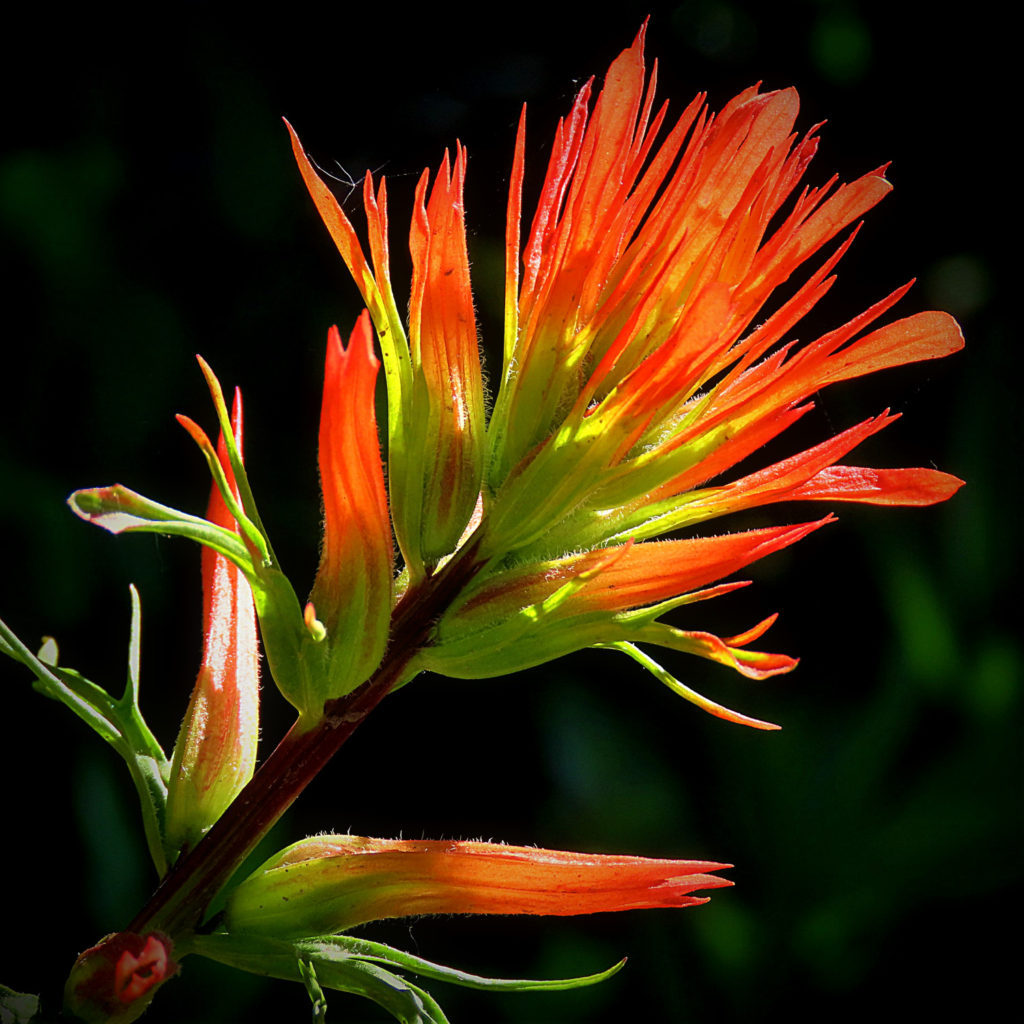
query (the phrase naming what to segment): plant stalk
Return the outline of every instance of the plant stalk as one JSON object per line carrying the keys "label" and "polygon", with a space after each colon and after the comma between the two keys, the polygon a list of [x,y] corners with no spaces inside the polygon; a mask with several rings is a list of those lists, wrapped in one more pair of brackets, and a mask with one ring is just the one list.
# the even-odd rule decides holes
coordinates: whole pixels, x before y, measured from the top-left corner
{"label": "plant stalk", "polygon": [[475,559],[480,543],[469,542],[445,567],[402,596],[392,614],[389,647],[381,664],[371,678],[349,694],[326,702],[323,715],[313,728],[300,731],[296,722],[224,813],[195,846],[178,859],[127,930],[140,935],[159,930],[176,940],[196,930],[213,899],[256,846],[380,701],[399,683],[415,653],[429,642],[430,629],[458,593],[484,564]]}

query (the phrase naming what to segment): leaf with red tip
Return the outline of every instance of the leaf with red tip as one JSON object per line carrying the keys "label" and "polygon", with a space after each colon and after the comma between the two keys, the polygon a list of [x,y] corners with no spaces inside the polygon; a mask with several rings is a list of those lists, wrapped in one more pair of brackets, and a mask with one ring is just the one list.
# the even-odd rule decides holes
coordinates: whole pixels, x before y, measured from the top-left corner
{"label": "leaf with red tip", "polygon": [[[781,726],[744,715],[712,701],[682,683],[660,665],[632,643],[618,642],[606,644],[594,645],[621,651],[645,668],[671,690],[715,717],[737,724],[768,731],[778,730]],[[699,643],[678,648],[689,653],[694,653],[720,661],[725,660],[712,644],[719,639],[703,633],[708,642],[703,646]],[[652,632],[651,641],[660,644],[664,643],[661,632],[656,635]],[[776,655],[762,655],[767,658],[782,658]],[[789,669],[797,663],[790,659]],[[787,671],[789,668],[780,668],[776,671]],[[648,639],[641,635],[640,640]]]}

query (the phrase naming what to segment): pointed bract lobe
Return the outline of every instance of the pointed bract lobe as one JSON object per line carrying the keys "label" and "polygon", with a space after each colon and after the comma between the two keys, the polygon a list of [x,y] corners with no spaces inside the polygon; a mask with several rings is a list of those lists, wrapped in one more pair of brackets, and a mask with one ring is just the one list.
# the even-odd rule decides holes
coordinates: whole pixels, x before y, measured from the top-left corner
{"label": "pointed bract lobe", "polygon": [[409,338],[414,378],[414,421],[418,427],[409,439],[409,464],[423,467],[422,501],[410,499],[407,514],[421,516],[418,526],[422,556],[431,566],[454,550],[478,500],[483,466],[484,420],[482,376],[470,280],[463,203],[466,151],[458,144],[454,166],[450,170],[447,152],[426,202],[428,172],[424,171],[417,188],[409,241],[413,267],[409,320]]}
{"label": "pointed bract lobe", "polygon": [[319,461],[324,510],[324,532],[320,564],[311,597],[316,616],[324,626],[329,653],[328,688],[322,700],[333,699],[355,688],[377,668],[385,649],[392,603],[393,545],[375,415],[374,392],[379,363],[374,354],[369,315],[365,310],[357,322],[346,349],[336,328],[331,329],[328,338],[319,440]]}

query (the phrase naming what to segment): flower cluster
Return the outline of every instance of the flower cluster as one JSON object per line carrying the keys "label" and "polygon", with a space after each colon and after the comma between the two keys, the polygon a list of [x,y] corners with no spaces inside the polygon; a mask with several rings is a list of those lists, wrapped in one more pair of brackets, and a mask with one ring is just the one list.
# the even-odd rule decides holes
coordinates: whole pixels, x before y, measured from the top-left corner
{"label": "flower cluster", "polygon": [[[886,411],[794,456],[731,480],[726,474],[814,407],[813,395],[826,386],[888,367],[948,355],[963,346],[957,323],[945,313],[924,312],[877,326],[910,285],[898,289],[846,324],[802,346],[788,338],[835,281],[834,269],[857,233],[854,227],[785,299],[770,305],[778,289],[886,195],[890,187],[879,169],[849,184],[801,185],[817,146],[816,133],[794,134],[799,99],[794,89],[764,94],[749,88],[713,116],[699,95],[667,129],[667,105],[654,110],[654,77],[644,75],[644,32],[613,63],[591,112],[591,82],[584,86],[559,128],[529,232],[521,240],[526,112],[520,122],[512,170],[506,236],[504,359],[498,392],[486,425],[462,208],[466,153],[460,145],[453,166],[446,155],[428,196],[428,171],[419,179],[409,240],[413,266],[407,331],[399,314],[390,276],[386,185],[366,176],[363,193],[369,236],[369,259],[353,226],[292,133],[293,148],[308,189],[367,305],[384,356],[388,390],[388,469],[391,515],[410,586],[460,551],[471,551],[479,569],[443,615],[412,667],[469,679],[507,673],[592,645],[622,649],[679,692],[724,718],[769,727],[708,702],[668,675],[636,643],[680,650],[722,662],[755,679],[789,670],[795,659],[748,649],[773,620],[727,639],[661,622],[664,613],[743,585],[716,581],[801,538],[830,520],[709,537],[657,539],[757,505],[809,500],[919,506],[947,499],[962,481],[931,469],[872,469],[840,463],[859,443],[897,419]],[[376,495],[347,527],[380,551],[392,528]],[[371,399],[366,393],[360,451],[369,450]]]}
{"label": "flower cluster", "polygon": [[[193,695],[171,759],[149,732],[138,709],[138,605],[135,601],[129,686],[120,700],[59,664],[55,646],[34,655],[0,623],[0,648],[33,669],[43,691],[67,703],[125,757],[140,796],[149,847],[163,883],[129,928],[83,953],[67,985],[67,1007],[87,1020],[133,1021],[186,955],[199,954],[260,973],[303,981],[318,1006],[322,985],[370,997],[404,1020],[445,1021],[429,995],[390,968],[478,987],[553,988],[592,983],[614,972],[555,982],[498,982],[460,973],[345,933],[372,920],[422,913],[571,914],[705,903],[693,892],[729,885],[718,863],[585,854],[476,842],[404,841],[327,834],[292,844],[236,884],[213,919],[208,910],[250,852],[379,700],[426,670],[465,679],[506,674],[591,646],[623,652],[676,692],[717,716],[760,728],[776,727],[715,704],[680,682],[649,655],[650,647],[695,654],[757,679],[791,670],[794,658],[751,649],[775,617],[728,638],[666,622],[667,614],[745,585],[725,578],[800,540],[832,518],[709,536],[705,524],[734,512],[790,500],[924,506],[950,497],[962,481],[925,468],[873,469],[842,462],[860,443],[897,419],[886,410],[782,461],[738,474],[737,468],[807,413],[824,387],[882,369],[947,355],[963,346],[957,323],[937,311],[882,321],[909,286],[899,288],[844,325],[801,344],[792,332],[829,290],[862,216],[890,190],[880,169],[849,183],[802,184],[817,147],[816,133],[796,134],[797,92],[746,90],[713,115],[700,95],[672,123],[644,68],[644,31],[612,64],[591,110],[592,82],[585,85],[559,126],[530,227],[522,232],[526,142],[524,110],[515,144],[507,217],[503,363],[493,404],[485,397],[462,202],[468,155],[462,146],[418,182],[409,234],[413,276],[405,320],[390,278],[387,185],[364,179],[367,247],[292,132],[293,150],[306,185],[366,304],[345,347],[336,327],[329,332],[319,438],[324,527],[319,568],[305,603],[280,568],[244,470],[240,396],[230,414],[217,378],[203,362],[222,432],[216,448],[197,423],[178,417],[202,450],[215,482],[205,519],[161,505],[118,485],[76,492],[70,502],[78,515],[116,533],[145,531],[188,536],[203,544],[204,651]],[[298,713],[297,723],[257,769],[260,641],[272,682]],[[374,410],[375,336],[384,361],[388,399],[385,469]]]}

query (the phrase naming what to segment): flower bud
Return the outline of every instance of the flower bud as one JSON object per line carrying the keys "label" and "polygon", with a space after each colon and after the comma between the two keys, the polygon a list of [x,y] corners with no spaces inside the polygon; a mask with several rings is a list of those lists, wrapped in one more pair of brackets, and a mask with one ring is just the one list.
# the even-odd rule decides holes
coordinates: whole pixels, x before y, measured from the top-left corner
{"label": "flower bud", "polygon": [[152,933],[144,936],[126,932],[110,935],[80,955],[72,970],[65,987],[65,1011],[88,1024],[131,1024],[145,1011],[159,987],[177,972],[178,966],[171,957],[172,943],[168,937],[159,933]]}
{"label": "flower bud", "polygon": [[288,938],[336,933],[373,920],[423,914],[524,914],[561,916],[653,907],[685,907],[708,901],[689,894],[695,890],[732,885],[730,881],[707,873],[730,866],[716,863],[577,853],[479,842],[383,840],[345,835],[324,835],[297,842],[269,860],[231,894],[225,915],[229,932],[252,933]]}

